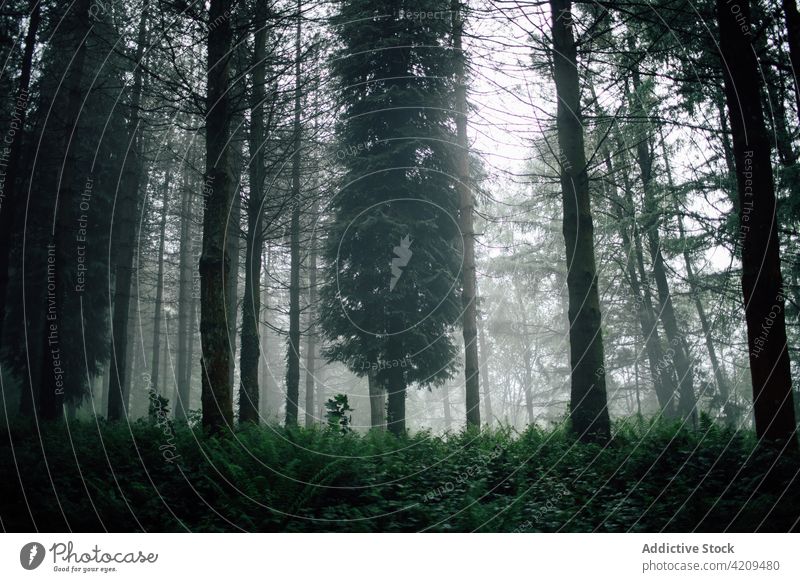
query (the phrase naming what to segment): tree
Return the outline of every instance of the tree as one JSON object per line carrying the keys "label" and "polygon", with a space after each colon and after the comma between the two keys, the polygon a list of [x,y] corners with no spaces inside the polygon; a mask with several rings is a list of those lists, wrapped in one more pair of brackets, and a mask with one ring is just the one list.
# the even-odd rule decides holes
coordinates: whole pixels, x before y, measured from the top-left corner
{"label": "tree", "polygon": [[719,28],[720,52],[726,101],[732,134],[739,200],[739,214],[741,241],[742,286],[753,392],[753,410],[757,435],[760,439],[791,448],[797,448],[795,415],[785,321],[785,297],[781,272],[775,191],[770,151],[770,139],[766,129],[761,101],[761,81],[758,64],[751,42],[752,35],[749,4],[736,4],[742,12],[735,14],[725,0],[716,0],[716,15]]}
{"label": "tree", "polygon": [[287,351],[286,392],[286,409],[285,424],[290,427],[298,424],[298,410],[300,367],[300,219],[301,204],[300,163],[302,138],[301,131],[301,36],[302,0],[297,0],[297,14],[295,48],[295,64],[294,109],[292,166],[290,242],[289,324]]}
{"label": "tree", "polygon": [[25,46],[14,104],[15,108],[13,115],[14,122],[12,126],[17,134],[13,139],[11,144],[4,153],[4,162],[7,158],[8,169],[0,186],[0,346],[3,342],[3,335],[9,280],[9,268],[12,243],[13,224],[16,217],[18,200],[17,181],[20,175],[23,145],[30,93],[33,55],[37,34],[41,20],[41,0],[29,0],[29,20],[25,40]]}
{"label": "tree", "polygon": [[108,393],[108,420],[119,420],[127,413],[129,380],[125,375],[127,354],[128,327],[137,229],[136,221],[141,204],[140,184],[143,173],[140,108],[142,96],[143,68],[137,65],[142,62],[147,41],[147,23],[149,0],[144,0],[139,23],[136,49],[134,59],[135,67],[130,95],[128,123],[127,130],[129,145],[120,182],[119,204],[114,214],[116,230],[112,241],[114,261],[114,288],[112,326],[112,349]]}
{"label": "tree", "polygon": [[460,0],[453,0],[451,6],[453,26],[453,60],[455,67],[455,94],[457,154],[457,189],[459,193],[459,217],[464,259],[462,300],[463,310],[462,321],[465,355],[464,369],[465,373],[466,406],[467,426],[480,427],[480,392],[478,346],[476,280],[473,217],[473,195],[470,187],[469,164],[469,147],[467,135],[467,111],[465,63],[466,59],[462,46],[462,39],[464,20]]}
{"label": "tree", "polygon": [[[342,47],[339,57],[333,61],[343,112],[337,131],[346,175],[330,206],[332,217],[325,247],[326,279],[321,289],[321,326],[331,346],[324,352],[329,360],[342,362],[360,377],[374,367],[378,384],[387,388],[387,428],[396,435],[404,435],[406,387],[410,384],[439,385],[454,374],[455,347],[449,333],[459,315],[458,275],[462,250],[453,244],[460,236],[457,222],[459,198],[451,177],[457,175],[452,147],[453,136],[449,128],[453,69],[447,38],[451,31],[450,20],[379,17],[394,12],[394,2],[383,1],[347,0],[334,20]],[[442,0],[432,3],[415,0],[403,5],[408,12],[448,11],[450,4]]]}
{"label": "tree", "polygon": [[236,182],[232,173],[231,147],[229,141],[231,134],[230,88],[231,30],[229,15],[233,7],[232,0],[210,0],[209,20],[216,25],[208,33],[206,141],[206,174],[204,188],[203,229],[202,252],[200,263],[201,291],[202,397],[203,427],[215,432],[233,425],[233,410],[231,377],[232,355],[228,338],[228,323],[226,297],[232,275],[231,261],[225,241],[229,211],[234,201]]}
{"label": "tree", "polygon": [[570,350],[571,378],[570,409],[571,430],[583,441],[606,441],[610,435],[610,424],[607,403],[601,317],[594,252],[593,225],[581,114],[578,64],[572,21],[572,2],[568,0],[551,0],[553,53],[553,70],[558,100],[557,113],[557,129],[560,152],[561,182],[563,206],[563,230],[568,268],[567,283],[569,296]]}
{"label": "tree", "polygon": [[259,396],[258,367],[261,348],[258,325],[261,314],[261,270],[264,239],[263,230],[265,165],[264,146],[265,132],[264,111],[266,96],[265,88],[267,27],[264,2],[259,1],[256,6],[256,31],[254,37],[251,98],[250,107],[249,149],[251,158],[249,166],[250,188],[247,209],[247,221],[244,298],[243,296],[240,367],[239,422],[259,422]]}

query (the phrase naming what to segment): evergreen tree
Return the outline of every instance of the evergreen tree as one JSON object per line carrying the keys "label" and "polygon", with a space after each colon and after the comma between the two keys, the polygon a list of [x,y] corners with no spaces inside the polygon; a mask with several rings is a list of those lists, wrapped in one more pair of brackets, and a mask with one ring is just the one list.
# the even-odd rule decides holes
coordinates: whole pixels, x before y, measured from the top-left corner
{"label": "evergreen tree", "polygon": [[[449,2],[404,1],[398,13],[395,1],[346,0],[334,22],[342,45],[332,68],[339,82],[343,112],[337,129],[346,173],[340,189],[331,202],[333,217],[326,245],[327,278],[321,290],[323,331],[331,343],[325,356],[344,363],[360,377],[375,369],[377,382],[386,388],[388,399],[387,429],[398,435],[405,432],[405,395],[407,384],[438,385],[454,374],[456,349],[450,334],[460,312],[458,286],[463,247],[457,222],[459,198],[455,186],[456,177],[452,117],[452,55],[448,49],[450,26]],[[432,12],[440,18],[417,18]]]}

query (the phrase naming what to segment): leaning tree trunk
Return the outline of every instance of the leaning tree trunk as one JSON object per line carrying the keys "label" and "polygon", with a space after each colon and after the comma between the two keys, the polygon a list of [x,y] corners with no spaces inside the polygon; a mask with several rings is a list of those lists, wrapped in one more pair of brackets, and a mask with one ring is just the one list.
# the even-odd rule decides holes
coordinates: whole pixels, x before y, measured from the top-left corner
{"label": "leaning tree trunk", "polygon": [[470,187],[469,164],[469,145],[467,135],[467,114],[465,56],[462,46],[462,35],[464,23],[461,13],[461,0],[452,0],[451,8],[453,31],[453,45],[455,69],[455,107],[457,175],[456,185],[459,196],[459,221],[463,244],[462,296],[463,310],[462,321],[465,355],[464,373],[465,377],[466,427],[480,427],[480,391],[477,322],[476,279],[473,216],[473,195]]}
{"label": "leaning tree trunk", "polygon": [[300,118],[301,96],[301,0],[297,1],[297,15],[295,53],[294,123],[293,128],[294,147],[292,165],[291,214],[290,237],[289,335],[288,340],[286,382],[286,406],[285,425],[296,426],[298,419],[300,344],[300,181],[300,161],[301,135]]}
{"label": "leaning tree trunk", "polygon": [[[677,412],[685,420],[696,420],[696,403],[693,384],[693,368],[684,337],[678,325],[667,275],[666,264],[662,252],[659,229],[659,218],[661,214],[654,190],[656,184],[653,178],[653,157],[648,134],[638,135],[636,147],[636,160],[639,167],[644,194],[644,225],[652,262],[653,274],[658,295],[660,316],[669,345],[668,353],[673,353],[673,360],[678,379],[678,401]],[[635,94],[630,96],[632,109],[644,119],[650,114],[643,104],[643,96],[638,94],[641,90],[641,83],[638,70],[634,68],[632,78]],[[634,41],[630,40],[631,51],[635,50]]]}
{"label": "leaning tree trunk", "polygon": [[561,182],[563,205],[563,232],[565,240],[568,271],[567,280],[569,304],[571,384],[570,405],[571,430],[583,441],[606,441],[610,435],[610,424],[607,402],[600,307],[594,251],[593,226],[583,132],[580,116],[580,94],[577,54],[572,25],[571,0],[551,0],[554,74],[558,99],[557,116],[557,130],[561,156]]}
{"label": "leaning tree trunk", "polygon": [[765,441],[797,449],[795,415],[785,321],[785,298],[781,272],[774,181],[770,155],[770,139],[766,130],[761,102],[761,79],[758,65],[751,43],[749,4],[741,3],[741,15],[745,20],[745,29],[741,27],[726,0],[718,0],[716,4],[725,92],[732,132],[739,198],[740,235],[742,246],[742,285],[753,391],[754,415],[757,436]]}
{"label": "leaning tree trunk", "polygon": [[134,80],[130,96],[129,147],[126,157],[120,184],[119,211],[115,214],[116,238],[112,255],[115,259],[114,270],[114,290],[112,324],[112,346],[110,364],[110,384],[108,388],[108,420],[119,420],[127,414],[130,379],[125,376],[132,281],[134,270],[134,258],[136,243],[136,224],[140,199],[140,185],[143,169],[141,154],[140,118],[139,113],[142,93],[143,75],[142,61],[147,40],[147,13],[149,0],[144,1],[139,24],[135,60]]}
{"label": "leaning tree trunk", "polygon": [[[662,370],[661,365],[664,359],[660,335],[658,329],[658,319],[654,310],[649,285],[644,268],[641,238],[636,222],[636,215],[629,178],[623,172],[624,199],[616,200],[619,211],[617,215],[619,230],[627,260],[627,270],[629,282],[634,297],[641,330],[645,342],[651,379],[655,387],[656,395],[662,415],[666,418],[672,418],[674,414],[674,402],[676,389],[671,372]],[[605,151],[605,163],[609,176],[614,177],[614,166],[609,152]],[[624,223],[630,220],[633,240]],[[614,185],[611,189],[616,190]]]}
{"label": "leaning tree trunk", "polygon": [[225,245],[227,218],[234,198],[235,184],[232,174],[229,138],[231,133],[230,88],[231,25],[228,15],[233,6],[232,0],[210,0],[209,20],[219,24],[209,31],[208,40],[206,141],[206,179],[204,187],[205,202],[203,217],[203,247],[200,262],[201,288],[202,400],[203,426],[212,432],[231,427],[233,423],[233,411],[231,377],[232,356],[228,339],[226,292],[230,287],[231,261]]}

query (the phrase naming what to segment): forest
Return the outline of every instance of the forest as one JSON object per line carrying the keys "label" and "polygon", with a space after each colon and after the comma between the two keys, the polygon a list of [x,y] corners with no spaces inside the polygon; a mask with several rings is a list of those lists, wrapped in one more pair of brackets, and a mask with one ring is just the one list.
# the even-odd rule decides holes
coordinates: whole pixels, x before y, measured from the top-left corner
{"label": "forest", "polygon": [[11,532],[781,532],[800,531],[800,394],[793,379],[800,377],[800,35],[797,0],[102,0],[3,0],[0,17],[0,530]]}

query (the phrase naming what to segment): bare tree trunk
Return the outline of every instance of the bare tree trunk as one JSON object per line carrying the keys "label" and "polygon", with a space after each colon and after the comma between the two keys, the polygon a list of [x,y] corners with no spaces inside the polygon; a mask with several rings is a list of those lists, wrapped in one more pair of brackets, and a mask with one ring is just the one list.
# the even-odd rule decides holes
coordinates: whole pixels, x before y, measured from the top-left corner
{"label": "bare tree trunk", "polygon": [[225,244],[227,217],[235,196],[235,184],[232,174],[229,138],[231,134],[230,89],[231,25],[228,15],[232,9],[232,0],[210,0],[209,20],[219,24],[211,29],[208,36],[208,76],[206,130],[206,181],[204,186],[203,249],[200,262],[201,284],[202,401],[203,424],[206,429],[216,431],[233,426],[233,411],[231,377],[232,356],[228,340],[227,309],[225,298],[232,277],[231,260]]}
{"label": "bare tree trunk", "polygon": [[571,383],[570,407],[571,429],[582,441],[606,441],[610,435],[610,424],[607,402],[600,306],[594,253],[593,224],[584,146],[584,139],[580,116],[580,91],[577,64],[577,54],[572,25],[571,0],[551,0],[554,74],[558,97],[557,130],[561,156],[561,182],[563,206],[563,231],[566,247],[566,259],[568,267],[567,281],[569,304]]}
{"label": "bare tree trunk", "polygon": [[176,420],[186,420],[189,407],[189,398],[190,387],[186,381],[187,375],[187,368],[191,366],[191,355],[189,351],[189,339],[193,331],[190,327],[190,311],[192,307],[192,283],[193,279],[192,260],[192,242],[191,224],[193,208],[188,163],[183,171],[181,205],[181,216],[179,272],[180,278],[178,304],[178,346],[175,401],[173,407]]}
{"label": "bare tree trunk", "polygon": [[267,320],[268,315],[269,297],[270,290],[268,282],[268,275],[271,265],[271,251],[267,246],[266,259],[266,263],[264,266],[264,275],[262,283],[262,298],[261,303],[263,307],[262,312],[260,332],[260,345],[263,345],[264,357],[259,353],[259,360],[261,395],[259,403],[259,407],[263,418],[267,418],[276,393],[277,389],[272,373],[269,366],[268,355],[271,348],[270,336],[270,332]]}
{"label": "bare tree trunk", "polygon": [[135,62],[134,79],[130,100],[129,146],[122,174],[119,212],[115,213],[116,239],[111,256],[115,257],[115,276],[112,324],[112,346],[108,420],[119,420],[127,414],[129,383],[125,376],[131,291],[137,231],[136,224],[140,199],[140,186],[143,169],[141,158],[141,146],[139,109],[141,100],[143,71],[140,65],[147,42],[147,17],[149,0],[144,1],[139,23]]}
{"label": "bare tree trunk", "polygon": [[[88,0],[81,0],[70,5],[63,24],[68,30],[75,48],[74,54],[70,55],[62,85],[59,89],[59,94],[65,94],[65,99],[56,97],[52,107],[64,107],[59,112],[68,125],[60,132],[58,153],[65,157],[59,178],[51,177],[44,188],[51,187],[58,190],[53,233],[48,250],[48,261],[51,256],[55,259],[53,276],[54,296],[54,318],[50,320],[51,313],[47,313],[48,321],[41,320],[43,326],[35,337],[41,338],[39,344],[43,350],[38,354],[40,369],[39,381],[34,384],[39,386],[38,412],[41,420],[55,420],[63,418],[63,404],[66,395],[64,387],[59,385],[53,370],[54,356],[60,359],[65,351],[75,348],[66,346],[67,329],[59,328],[68,299],[67,271],[72,268],[65,265],[69,246],[73,235],[74,224],[69,209],[77,198],[75,176],[78,160],[74,148],[70,147],[71,138],[78,127],[80,111],[85,93],[82,83],[86,59],[87,45],[86,39],[90,29],[88,23],[90,6]],[[51,347],[51,340],[45,329],[55,333],[55,345]]]}
{"label": "bare tree trunk", "polygon": [[259,391],[258,372],[261,347],[258,325],[261,314],[261,270],[263,247],[263,216],[265,165],[263,142],[265,138],[264,117],[266,59],[266,32],[263,17],[263,2],[257,5],[257,24],[254,42],[251,100],[251,115],[249,148],[251,157],[250,168],[250,190],[247,213],[248,221],[246,243],[245,285],[242,314],[240,369],[239,422],[259,422]]}
{"label": "bare tree trunk", "polygon": [[443,416],[446,430],[449,431],[452,429],[452,405],[450,399],[450,390],[449,385],[446,383],[441,386],[442,394]]}
{"label": "bare tree trunk", "polygon": [[[315,422],[315,384],[316,362],[316,329],[315,325],[316,317],[317,287],[317,252],[316,248],[317,240],[316,229],[312,235],[309,254],[309,278],[309,300],[308,313],[309,321],[306,348],[306,378],[305,387],[306,391],[305,406],[305,427],[311,427]],[[316,207],[312,219],[316,219]]]}
{"label": "bare tree trunk", "polygon": [[[406,435],[406,390],[407,386],[404,371],[400,366],[391,366],[378,378],[386,378],[387,396],[388,400],[387,409],[387,429],[397,437]],[[387,361],[395,360],[401,361],[403,354],[402,347],[396,339],[390,337],[387,347]],[[400,328],[393,321],[389,326],[389,330]]]}
{"label": "bare tree trunk", "polygon": [[160,351],[162,309],[164,285],[164,262],[166,228],[171,172],[167,170],[165,177],[160,220],[160,232],[158,258],[158,269],[153,324],[152,360],[150,388],[154,395],[159,395]]}
{"label": "bare tree trunk", "polygon": [[479,349],[482,381],[484,398],[485,420],[486,424],[491,428],[494,422],[494,414],[492,406],[491,387],[488,368],[489,354],[489,347],[486,338],[483,319],[479,317],[477,322],[479,335]]}
{"label": "bare tree trunk", "polygon": [[469,145],[467,135],[467,114],[465,56],[462,46],[463,19],[461,9],[461,0],[452,0],[451,6],[455,71],[455,115],[457,147],[457,190],[459,194],[459,221],[463,244],[464,261],[462,273],[463,281],[462,297],[463,309],[462,321],[465,355],[464,373],[465,377],[466,422],[468,427],[480,427],[480,391],[477,326],[476,280],[473,216],[473,198],[470,186],[469,155]]}
{"label": "bare tree trunk", "polygon": [[289,329],[286,380],[286,408],[285,425],[296,427],[298,420],[300,342],[300,179],[301,134],[300,119],[301,97],[301,7],[301,0],[297,0],[297,16],[295,54],[294,122],[293,126],[294,138],[294,149],[292,161],[292,188],[290,242],[290,284]]}
{"label": "bare tree trunk", "polygon": [[[797,444],[794,405],[785,323],[785,301],[777,227],[775,187],[770,157],[770,139],[766,130],[761,102],[761,82],[758,64],[752,48],[749,4],[742,3],[740,15],[734,15],[725,0],[717,0],[716,4],[725,92],[733,139],[739,197],[739,214],[742,249],[742,284],[753,390],[754,414],[757,437],[796,450]],[[744,28],[737,22],[737,16],[745,20]]]}

